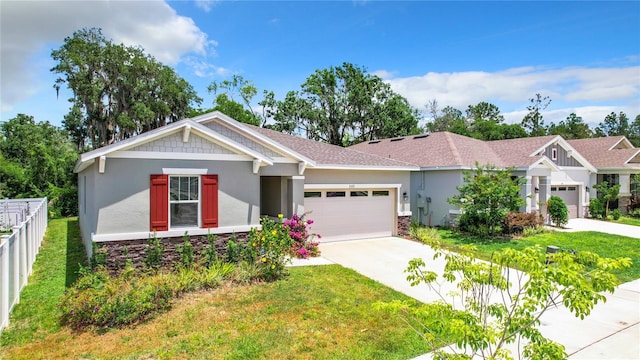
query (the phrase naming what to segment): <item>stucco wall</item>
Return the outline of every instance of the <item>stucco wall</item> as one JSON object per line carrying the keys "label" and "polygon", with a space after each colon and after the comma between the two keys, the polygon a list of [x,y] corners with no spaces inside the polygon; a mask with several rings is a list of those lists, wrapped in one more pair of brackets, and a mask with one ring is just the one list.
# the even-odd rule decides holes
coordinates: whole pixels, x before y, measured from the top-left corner
{"label": "stucco wall", "polygon": [[149,180],[150,174],[162,174],[164,168],[207,169],[207,174],[219,174],[219,227],[259,224],[259,213],[260,195],[259,176],[252,173],[252,162],[168,160],[124,159],[108,158],[106,164],[105,174],[96,174],[95,165],[79,174],[93,173],[94,185],[91,191],[94,201],[92,206],[88,204],[87,209],[97,209],[97,215],[87,214],[89,219],[94,215],[96,219],[95,226],[88,219],[86,225],[91,229],[83,229],[83,236],[88,233],[103,234],[149,232],[149,209],[150,205]]}
{"label": "stucco wall", "polygon": [[[411,176],[411,208],[414,221],[419,221],[421,224],[431,226],[447,226],[449,218],[449,210],[457,210],[457,207],[449,204],[447,200],[452,196],[458,193],[457,186],[463,184],[463,174],[462,170],[431,170],[429,171],[413,172]],[[431,202],[426,204],[422,210],[418,210],[417,199],[417,194],[419,190],[424,190],[426,197],[431,197]]]}

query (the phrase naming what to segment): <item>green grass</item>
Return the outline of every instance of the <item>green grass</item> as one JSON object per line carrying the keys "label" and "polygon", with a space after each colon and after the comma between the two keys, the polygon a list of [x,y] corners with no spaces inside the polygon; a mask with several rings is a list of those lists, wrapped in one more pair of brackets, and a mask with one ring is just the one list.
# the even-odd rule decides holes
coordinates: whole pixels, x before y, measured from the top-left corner
{"label": "green grass", "polygon": [[22,344],[43,338],[47,335],[60,329],[57,305],[60,297],[68,286],[74,283],[77,278],[79,265],[86,264],[85,250],[80,237],[77,218],[53,219],[48,224],[47,231],[34,265],[33,272],[28,280],[28,284],[21,293],[20,302],[14,309],[10,317],[10,326],[2,331],[0,342],[1,347],[12,345]]}
{"label": "green grass", "polygon": [[488,260],[493,252],[509,247],[520,250],[526,247],[538,245],[544,249],[547,245],[557,246],[563,249],[570,249],[580,251],[588,250],[594,252],[603,257],[611,258],[628,257],[632,260],[633,264],[630,268],[614,272],[621,282],[627,282],[640,278],[640,239],[595,232],[551,232],[518,239],[508,240],[502,239],[486,242],[482,242],[477,239],[449,230],[439,230],[443,244],[453,249],[458,245],[474,244],[477,248],[477,257]]}
{"label": "green grass", "polygon": [[146,322],[130,327],[75,332],[59,324],[58,301],[66,286],[75,282],[78,261],[83,259],[84,251],[80,242],[76,219],[52,220],[28,287],[24,290],[21,304],[12,315],[10,327],[2,333],[0,358],[23,359],[46,358],[125,359],[153,358],[158,359],[191,358],[212,359],[406,359],[431,351],[426,342],[398,316],[375,310],[373,302],[410,299],[406,296],[339,265],[289,268],[290,275],[282,280],[270,283],[242,286],[224,285],[216,289],[189,294],[174,302],[171,310]]}
{"label": "green grass", "polygon": [[640,218],[636,218],[627,216],[623,216],[616,220],[610,220],[617,223],[629,225],[638,226],[640,227]]}

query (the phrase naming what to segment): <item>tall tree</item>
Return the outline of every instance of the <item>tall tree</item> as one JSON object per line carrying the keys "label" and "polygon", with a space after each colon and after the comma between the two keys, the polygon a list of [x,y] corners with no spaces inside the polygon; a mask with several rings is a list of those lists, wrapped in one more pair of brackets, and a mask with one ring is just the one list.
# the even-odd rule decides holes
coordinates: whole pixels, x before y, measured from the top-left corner
{"label": "tall tree", "polygon": [[65,38],[63,46],[51,52],[52,58],[58,63],[50,70],[59,75],[54,85],[57,92],[65,84],[72,91],[73,97],[69,100],[73,105],[69,114],[65,119],[65,125],[72,135],[79,149],[100,147],[164,125],[182,118],[190,112],[192,104],[201,102],[190,83],[178,76],[174,70],[158,62],[152,57],[145,54],[142,48],[114,44],[103,36],[100,29],[92,28],[76,31],[72,36]]}
{"label": "tall tree", "polygon": [[241,122],[251,124],[256,126],[260,125],[260,120],[258,116],[253,110],[251,106],[252,99],[256,96],[258,91],[252,81],[246,80],[240,75],[233,75],[231,79],[226,79],[220,82],[214,81],[208,86],[208,91],[216,96],[214,100],[214,106],[213,110],[218,110],[235,119]]}
{"label": "tall tree", "polygon": [[544,124],[544,121],[542,113],[549,105],[551,103],[551,99],[547,96],[543,97],[539,92],[535,97],[530,99],[530,104],[527,108],[528,112],[523,119],[521,124],[526,129],[528,134],[533,137],[538,136],[543,136],[547,134],[547,130]]}
{"label": "tall tree", "polygon": [[572,113],[563,121],[561,121],[557,124],[551,124],[548,129],[548,134],[553,135],[559,135],[566,139],[580,139],[589,138],[593,136],[593,132],[588,125],[583,121],[582,117],[578,116],[574,113]]}
{"label": "tall tree", "polygon": [[450,106],[446,106],[442,110],[438,110],[437,103],[429,103],[427,106],[432,116],[432,120],[426,124],[426,130],[429,132],[436,132],[447,131],[463,135],[469,135],[468,129],[469,123],[467,119],[463,115],[462,111]]}
{"label": "tall tree", "polygon": [[311,139],[343,146],[372,139],[412,134],[418,132],[418,111],[410,106],[404,98],[394,92],[389,85],[377,76],[366,73],[365,69],[349,63],[344,63],[340,66],[317,70],[302,83],[300,92],[289,92],[283,101],[279,102],[273,116],[275,123],[271,127],[288,131],[294,126],[296,133],[301,133]]}
{"label": "tall tree", "polygon": [[525,137],[528,135],[521,126],[517,124],[508,124],[504,123],[504,118],[497,106],[493,104],[485,102],[481,102],[476,105],[469,105],[466,112],[469,123],[468,135],[475,138],[483,140],[501,140]]}

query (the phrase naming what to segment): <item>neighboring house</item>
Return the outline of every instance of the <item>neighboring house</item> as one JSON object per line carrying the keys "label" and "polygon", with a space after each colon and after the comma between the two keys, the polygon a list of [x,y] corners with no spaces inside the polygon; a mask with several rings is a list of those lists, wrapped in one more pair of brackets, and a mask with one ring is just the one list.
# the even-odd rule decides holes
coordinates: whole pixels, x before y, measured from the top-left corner
{"label": "neighboring house", "polygon": [[464,183],[464,171],[474,169],[477,165],[493,165],[499,168],[513,168],[513,176],[522,176],[525,180],[521,193],[527,204],[521,211],[545,211],[544,204],[551,195],[561,196],[568,205],[571,217],[582,217],[586,214],[589,199],[587,189],[590,183],[590,176],[597,170],[561,136],[549,136],[496,141],[483,141],[448,132],[439,132],[428,134],[377,140],[361,143],[349,148],[387,158],[416,164],[421,170],[411,174],[411,210],[415,219],[426,225],[447,225],[459,212],[455,206],[449,204],[447,199],[458,193],[457,187]]}
{"label": "neighboring house", "polygon": [[362,237],[395,235],[407,228],[411,214],[409,207],[410,191],[410,173],[419,169],[411,164],[284,134],[240,123],[218,111],[189,119],[185,119],[108,146],[82,154],[75,167],[78,176],[79,198],[79,224],[87,252],[91,254],[93,243],[102,243],[110,256],[144,252],[146,239],[155,232],[158,237],[179,239],[186,232],[193,236],[211,233],[227,240],[232,234],[241,238],[253,227],[257,227],[262,216],[276,216],[281,213],[286,217],[307,212],[315,222],[312,229],[327,241]]}
{"label": "neighboring house", "polygon": [[[637,195],[637,185],[631,184],[631,176],[635,174],[640,174],[640,148],[635,148],[627,138],[623,136],[617,136],[613,137],[608,137],[573,140],[567,141],[597,168],[597,172],[591,175],[590,184],[599,184],[606,180],[609,185],[620,184],[620,199],[615,203],[609,206],[613,208],[619,208],[622,213],[626,214],[628,210],[628,206],[633,194]],[[597,196],[595,189],[591,187],[591,197]]]}

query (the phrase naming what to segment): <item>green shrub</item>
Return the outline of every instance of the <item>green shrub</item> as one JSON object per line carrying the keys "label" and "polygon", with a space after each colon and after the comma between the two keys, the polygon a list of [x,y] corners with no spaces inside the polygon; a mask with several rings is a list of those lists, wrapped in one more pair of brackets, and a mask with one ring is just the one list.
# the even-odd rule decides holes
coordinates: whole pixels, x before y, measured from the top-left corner
{"label": "green shrub", "polygon": [[281,217],[278,222],[266,217],[261,219],[262,230],[258,230],[254,228],[250,231],[247,246],[255,255],[255,261],[262,270],[262,275],[265,280],[272,280],[280,278],[286,274],[285,264],[288,259],[288,255],[292,247],[294,241],[289,235],[287,227],[283,226]]}
{"label": "green shrub", "polygon": [[510,212],[503,218],[502,225],[502,232],[506,234],[519,234],[523,233],[525,229],[530,228],[534,228],[539,227],[543,224],[543,220],[542,216],[534,212],[528,213],[514,212]]}
{"label": "green shrub", "polygon": [[551,231],[543,226],[537,226],[535,227],[525,227],[523,230],[522,235],[523,237],[527,237],[550,232]]}
{"label": "green shrub", "polygon": [[556,226],[561,227],[567,224],[569,219],[567,206],[561,198],[557,196],[551,196],[547,202],[547,211],[551,220]]}
{"label": "green shrub", "polygon": [[193,267],[194,259],[193,247],[189,236],[187,232],[183,236],[183,245],[175,247],[180,256],[181,264],[184,267],[189,268]]}
{"label": "green shrub", "polygon": [[640,208],[635,208],[637,209],[632,210],[628,215],[635,218],[640,218]]}
{"label": "green shrub", "polygon": [[95,269],[101,266],[106,265],[107,254],[107,250],[105,246],[101,244],[94,242],[92,248],[92,255],[90,260],[90,264],[91,268]]}
{"label": "green shrub", "polygon": [[219,259],[218,257],[218,253],[216,248],[215,243],[217,239],[217,235],[208,233],[206,237],[207,241],[207,245],[203,249],[204,260],[206,267],[210,267],[212,265],[217,263]]}
{"label": "green shrub", "polygon": [[225,259],[226,262],[235,263],[239,262],[241,257],[241,251],[242,251],[241,247],[242,246],[237,243],[237,238],[234,233],[231,238],[228,240],[226,248],[227,251]]}
{"label": "green shrub", "polygon": [[611,213],[613,220],[619,220],[622,215],[619,209],[614,209]]}
{"label": "green shrub", "polygon": [[605,209],[604,204],[600,199],[596,198],[592,198],[590,201],[589,206],[589,212],[592,218],[599,219],[600,219],[604,218],[606,213]]}
{"label": "green shrub", "polygon": [[147,267],[151,269],[158,269],[162,264],[162,258],[164,251],[164,245],[162,245],[160,240],[155,232],[154,232],[152,237],[149,237],[147,241],[146,256],[144,261]]}
{"label": "green shrub", "polygon": [[61,299],[62,323],[76,329],[92,326],[103,327],[120,326],[139,322],[148,319],[156,313],[168,309],[174,293],[171,286],[170,277],[160,274],[145,276],[141,276],[132,268],[127,268],[119,275],[111,278],[103,266],[93,273],[83,272],[81,277],[74,287],[70,288]]}
{"label": "green shrub", "polygon": [[437,229],[428,227],[416,227],[411,229],[410,235],[415,239],[420,241],[426,244],[440,243],[441,237]]}

